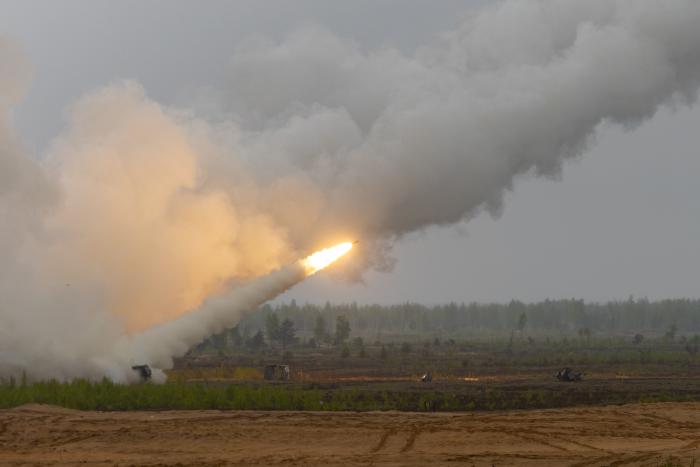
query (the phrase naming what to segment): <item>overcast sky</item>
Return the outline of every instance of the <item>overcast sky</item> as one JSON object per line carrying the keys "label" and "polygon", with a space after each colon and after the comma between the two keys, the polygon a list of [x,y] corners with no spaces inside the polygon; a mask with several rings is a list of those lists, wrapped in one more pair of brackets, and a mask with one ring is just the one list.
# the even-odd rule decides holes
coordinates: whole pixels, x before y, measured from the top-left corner
{"label": "overcast sky", "polygon": [[[534,300],[573,297],[595,300],[635,297],[697,297],[700,271],[700,131],[700,108],[664,110],[637,128],[624,130],[617,127],[601,127],[596,143],[580,159],[568,163],[560,180],[522,177],[508,196],[500,218],[483,215],[463,225],[449,228],[433,228],[401,240],[393,253],[398,262],[392,273],[367,273],[365,284],[349,285],[318,276],[290,291],[282,298],[316,302],[417,302]],[[217,85],[240,41],[257,34],[279,38],[304,25],[319,24],[368,48],[387,45],[409,52],[453,27],[481,1],[305,1],[193,2],[167,1],[0,1],[0,32],[21,43],[34,68],[33,84],[25,101],[16,111],[16,124],[27,145],[39,154],[62,128],[64,109],[83,93],[123,77],[141,81],[150,97],[167,105],[187,102],[202,87]]]}

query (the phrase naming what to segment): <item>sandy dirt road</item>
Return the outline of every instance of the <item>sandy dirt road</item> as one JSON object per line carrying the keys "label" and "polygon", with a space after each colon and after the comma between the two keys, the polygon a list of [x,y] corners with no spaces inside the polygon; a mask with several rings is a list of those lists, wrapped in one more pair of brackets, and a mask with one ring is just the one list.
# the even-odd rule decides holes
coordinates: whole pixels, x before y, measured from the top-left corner
{"label": "sandy dirt road", "polygon": [[688,466],[692,458],[700,459],[700,403],[667,403],[642,405],[468,414],[426,414],[383,412],[366,413],[174,411],[170,412],[84,412],[34,405],[0,411],[0,465],[287,465],[337,466],[356,465],[393,466],[453,465],[535,465],[539,466],[658,465],[673,456]]}

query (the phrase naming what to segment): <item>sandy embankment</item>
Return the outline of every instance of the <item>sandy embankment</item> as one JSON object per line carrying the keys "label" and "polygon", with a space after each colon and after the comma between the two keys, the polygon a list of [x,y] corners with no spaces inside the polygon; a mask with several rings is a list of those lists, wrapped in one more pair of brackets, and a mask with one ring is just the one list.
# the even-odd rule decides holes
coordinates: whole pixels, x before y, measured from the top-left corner
{"label": "sandy embankment", "polygon": [[593,408],[469,414],[356,413],[179,411],[175,412],[130,412],[114,413],[82,412],[36,405],[0,411],[0,465],[46,465],[88,463],[95,465],[236,465],[373,465],[377,466],[468,465],[658,465],[672,455],[688,464],[692,458],[700,459],[700,403],[668,403]]}

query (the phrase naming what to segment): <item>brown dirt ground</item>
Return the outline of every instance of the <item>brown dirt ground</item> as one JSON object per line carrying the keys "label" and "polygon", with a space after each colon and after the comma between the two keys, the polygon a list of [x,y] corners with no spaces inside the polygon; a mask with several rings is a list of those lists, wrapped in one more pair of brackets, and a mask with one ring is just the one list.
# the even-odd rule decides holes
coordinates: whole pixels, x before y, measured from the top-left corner
{"label": "brown dirt ground", "polygon": [[358,413],[219,411],[113,412],[81,412],[48,406],[30,405],[0,412],[0,464],[5,465],[292,465],[333,466],[363,465],[388,466],[456,465],[583,466],[659,465],[672,457],[688,466],[693,458],[700,460],[700,403],[662,403],[657,404],[464,414],[429,414],[384,412]]}

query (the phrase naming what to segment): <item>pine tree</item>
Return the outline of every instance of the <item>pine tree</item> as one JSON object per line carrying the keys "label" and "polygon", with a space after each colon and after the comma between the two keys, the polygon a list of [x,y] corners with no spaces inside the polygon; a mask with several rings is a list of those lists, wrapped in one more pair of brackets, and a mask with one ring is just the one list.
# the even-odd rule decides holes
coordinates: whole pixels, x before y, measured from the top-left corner
{"label": "pine tree", "polygon": [[319,344],[323,342],[328,342],[328,333],[325,320],[321,314],[319,313],[316,318],[314,329],[314,337],[315,341]]}
{"label": "pine tree", "polygon": [[293,322],[286,317],[279,328],[279,340],[284,350],[288,344],[289,345],[295,343],[297,340],[296,334],[296,330]]}
{"label": "pine tree", "polygon": [[249,346],[254,349],[258,349],[263,348],[265,344],[263,332],[259,329],[256,334],[250,339]]}
{"label": "pine tree", "polygon": [[343,315],[339,315],[336,320],[335,343],[338,345],[343,343],[347,340],[350,335],[351,328],[348,319]]}
{"label": "pine tree", "polygon": [[278,316],[275,313],[271,313],[266,316],[265,321],[266,333],[267,337],[270,342],[280,342],[280,325]]}

